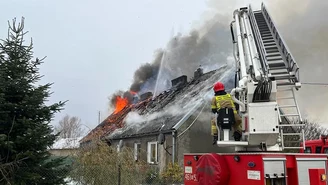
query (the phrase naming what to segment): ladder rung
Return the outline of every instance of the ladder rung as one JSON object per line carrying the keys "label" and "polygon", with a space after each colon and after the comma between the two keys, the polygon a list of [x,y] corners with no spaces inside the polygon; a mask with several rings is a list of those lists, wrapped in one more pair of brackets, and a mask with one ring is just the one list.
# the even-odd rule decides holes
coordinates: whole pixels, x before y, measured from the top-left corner
{"label": "ladder rung", "polygon": [[305,126],[305,124],[280,124],[279,127],[301,127]]}
{"label": "ladder rung", "polygon": [[284,136],[302,136],[302,133],[283,133]]}
{"label": "ladder rung", "polygon": [[291,116],[299,116],[299,114],[281,114],[283,115],[279,115],[284,117]]}
{"label": "ladder rung", "polygon": [[[274,77],[278,75],[286,75],[289,73],[287,72],[272,72],[268,75],[273,76],[274,76]],[[277,79],[276,78],[276,80],[277,80]]]}
{"label": "ladder rung", "polygon": [[281,70],[286,69],[286,68],[285,64],[284,66],[274,67],[269,67],[269,70]]}
{"label": "ladder rung", "polygon": [[286,140],[288,141],[284,141],[284,143],[298,143],[303,142],[301,140],[295,141],[290,141]]}
{"label": "ladder rung", "polygon": [[265,40],[269,40],[273,39],[273,38],[272,34],[271,36],[262,37],[264,41]]}
{"label": "ladder rung", "polygon": [[266,57],[267,59],[267,61],[272,61],[283,60],[281,56],[277,56],[275,57]]}
{"label": "ladder rung", "polygon": [[260,35],[263,37],[269,36],[273,36],[272,35],[271,33],[264,33]]}
{"label": "ladder rung", "polygon": [[277,98],[277,100],[288,99],[294,99],[294,97],[284,97],[280,98]]}
{"label": "ladder rung", "polygon": [[[275,42],[274,39],[271,39],[267,40],[263,40],[263,43],[266,43]],[[280,56],[280,53],[279,54]]]}
{"label": "ladder rung", "polygon": [[[277,56],[281,56],[280,52],[275,53],[267,54],[266,57],[272,57]],[[269,41],[270,41],[270,40],[269,39]]]}
{"label": "ladder rung", "polygon": [[279,106],[279,108],[285,108],[296,107],[296,105],[281,105],[283,106]]}
{"label": "ladder rung", "polygon": [[272,46],[277,44],[274,42],[266,42],[268,43],[264,43],[265,48],[267,46]]}
{"label": "ladder rung", "polygon": [[262,36],[264,34],[271,34],[271,32],[269,31],[263,31],[261,32]]}
{"label": "ladder rung", "polygon": [[288,91],[292,91],[292,89],[284,89],[278,88],[278,92]]}
{"label": "ladder rung", "polygon": [[295,87],[295,83],[290,82],[286,82],[284,83],[277,83],[277,86],[291,86]]}
{"label": "ladder rung", "polygon": [[268,53],[272,53],[279,52],[278,48],[274,49],[266,49],[267,54]]}
{"label": "ladder rung", "polygon": [[267,50],[278,50],[278,47],[275,45],[271,46],[265,46],[264,48]]}
{"label": "ladder rung", "polygon": [[284,149],[300,149],[304,147],[302,147],[284,147]]}

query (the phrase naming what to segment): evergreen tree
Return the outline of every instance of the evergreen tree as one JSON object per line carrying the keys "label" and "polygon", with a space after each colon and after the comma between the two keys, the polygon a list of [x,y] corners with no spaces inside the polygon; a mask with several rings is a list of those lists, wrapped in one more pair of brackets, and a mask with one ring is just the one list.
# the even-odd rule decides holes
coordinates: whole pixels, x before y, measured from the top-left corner
{"label": "evergreen tree", "polygon": [[12,24],[9,23],[8,38],[1,41],[0,46],[0,129],[0,184],[48,184],[63,184],[68,168],[62,165],[63,158],[51,159],[50,153],[47,150],[54,142],[57,136],[53,134],[53,129],[50,123],[55,113],[63,109],[65,102],[61,102],[49,105],[44,104],[52,93],[49,90],[52,84],[48,83],[44,85],[36,85],[42,76],[39,73],[38,67],[43,61],[33,57],[33,44],[24,45],[24,35],[28,32],[24,32],[24,17],[20,23],[16,25],[15,18]]}

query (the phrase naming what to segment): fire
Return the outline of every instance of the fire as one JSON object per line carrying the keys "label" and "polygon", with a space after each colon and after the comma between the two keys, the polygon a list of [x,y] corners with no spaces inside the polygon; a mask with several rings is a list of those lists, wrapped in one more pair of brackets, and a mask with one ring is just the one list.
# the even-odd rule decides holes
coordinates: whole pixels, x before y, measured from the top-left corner
{"label": "fire", "polygon": [[130,94],[135,95],[137,94],[137,92],[131,91],[130,90]]}
{"label": "fire", "polygon": [[114,113],[115,114],[119,112],[127,105],[128,105],[128,99],[120,97],[121,96],[117,96],[116,99],[116,105]]}

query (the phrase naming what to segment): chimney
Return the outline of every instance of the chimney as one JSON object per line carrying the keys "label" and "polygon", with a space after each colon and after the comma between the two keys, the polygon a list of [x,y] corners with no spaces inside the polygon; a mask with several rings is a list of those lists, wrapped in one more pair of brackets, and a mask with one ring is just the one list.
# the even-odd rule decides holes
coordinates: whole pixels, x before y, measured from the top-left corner
{"label": "chimney", "polygon": [[194,75],[194,79],[196,79],[203,75],[203,70],[200,65],[199,68],[198,67],[196,71],[195,69]]}
{"label": "chimney", "polygon": [[185,85],[187,82],[187,76],[185,75],[183,75],[179,77],[172,80],[171,79],[172,87],[179,87]]}
{"label": "chimney", "polygon": [[140,95],[140,101],[144,101],[144,100],[148,99],[148,98],[153,96],[153,93],[151,92],[147,92]]}

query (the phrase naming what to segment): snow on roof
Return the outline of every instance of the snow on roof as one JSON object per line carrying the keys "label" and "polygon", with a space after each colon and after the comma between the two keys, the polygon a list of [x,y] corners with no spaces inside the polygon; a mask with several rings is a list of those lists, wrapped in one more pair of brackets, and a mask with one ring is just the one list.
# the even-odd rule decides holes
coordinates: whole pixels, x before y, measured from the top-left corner
{"label": "snow on roof", "polygon": [[78,148],[80,144],[79,141],[80,139],[81,141],[82,137],[79,137],[75,138],[61,138],[56,141],[55,142],[50,149],[69,149]]}

